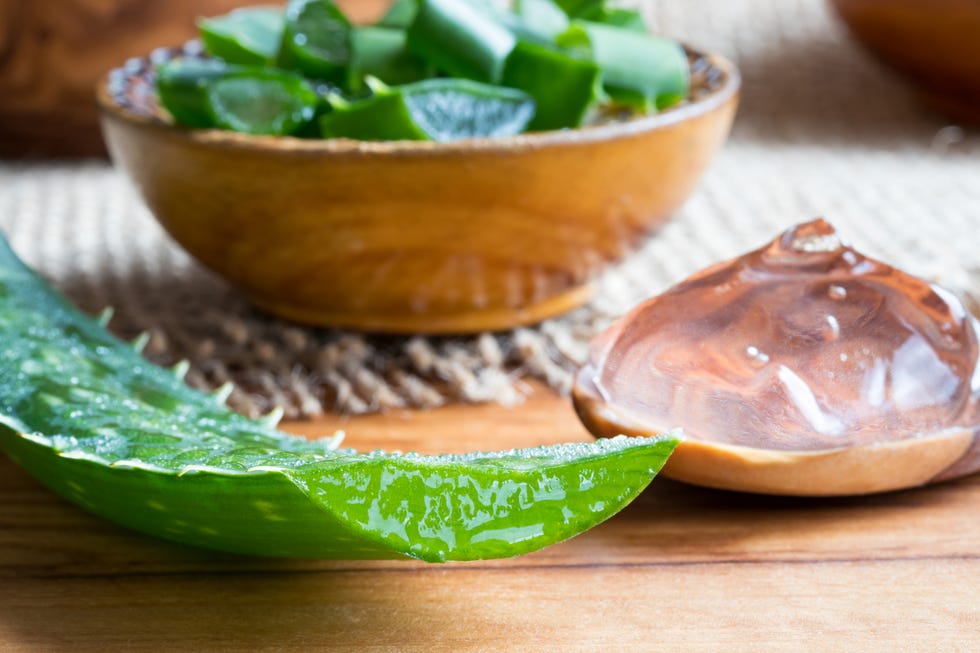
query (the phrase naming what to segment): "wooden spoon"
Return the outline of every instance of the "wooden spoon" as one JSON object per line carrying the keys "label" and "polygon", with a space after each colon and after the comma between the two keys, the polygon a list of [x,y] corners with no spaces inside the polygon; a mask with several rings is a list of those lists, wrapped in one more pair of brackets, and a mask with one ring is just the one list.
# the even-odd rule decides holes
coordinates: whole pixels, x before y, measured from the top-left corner
{"label": "wooden spoon", "polygon": [[980,469],[980,324],[952,293],[864,256],[841,242],[832,226],[821,220],[791,229],[764,248],[707,269],[636,308],[593,341],[589,363],[578,374],[572,398],[581,420],[595,436],[654,433],[681,426],[686,436],[664,469],[665,476],[703,486],[759,493],[814,496],[865,494],[906,488],[966,475]]}

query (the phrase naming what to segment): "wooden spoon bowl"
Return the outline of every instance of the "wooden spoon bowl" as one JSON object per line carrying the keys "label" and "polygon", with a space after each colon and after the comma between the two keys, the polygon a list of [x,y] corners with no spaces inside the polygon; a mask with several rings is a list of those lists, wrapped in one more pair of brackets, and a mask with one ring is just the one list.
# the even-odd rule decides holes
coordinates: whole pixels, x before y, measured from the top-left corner
{"label": "wooden spoon bowl", "polygon": [[501,329],[538,321],[578,306],[589,297],[590,282],[609,264],[632,250],[641,239],[666,221],[690,193],[715,152],[725,140],[735,111],[740,80],[736,67],[720,56],[691,53],[694,91],[688,102],[659,114],[576,129],[451,143],[365,142],[253,136],[214,130],[188,130],[171,125],[161,116],[140,66],[112,74],[97,88],[104,132],[114,162],[129,174],[159,223],[195,258],[243,290],[255,304],[271,312],[305,323],[380,331],[443,333]]}
{"label": "wooden spoon bowl", "polygon": [[[689,439],[681,440],[662,472],[663,476],[695,485],[720,489],[763,494],[795,496],[845,496],[871,494],[915,487],[958,477],[970,472],[980,456],[980,428],[955,428],[939,433],[895,441],[815,451],[772,450],[761,447],[747,447],[712,441]],[[613,437],[619,434],[638,436],[655,434],[662,431],[660,427],[643,423],[621,413],[603,400],[589,377],[595,372],[586,366],[579,374],[573,393],[575,409],[586,428],[597,437]]]}
{"label": "wooden spoon bowl", "polygon": [[842,242],[828,222],[817,220],[789,230],[764,247],[702,271],[633,309],[593,341],[588,362],[577,375],[573,396],[576,410],[589,431],[600,437],[654,434],[677,426],[687,435],[669,460],[663,474],[675,479],[716,488],[771,494],[815,496],[866,494],[913,487],[980,471],[980,323],[952,293],[864,255]]}

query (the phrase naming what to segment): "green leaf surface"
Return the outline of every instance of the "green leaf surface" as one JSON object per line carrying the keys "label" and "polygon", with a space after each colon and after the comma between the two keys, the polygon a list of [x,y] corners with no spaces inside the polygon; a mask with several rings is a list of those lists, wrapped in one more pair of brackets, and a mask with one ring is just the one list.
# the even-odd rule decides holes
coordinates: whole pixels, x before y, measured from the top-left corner
{"label": "green leaf surface", "polygon": [[421,0],[418,12],[407,33],[408,48],[420,56],[435,68],[452,76],[466,78],[488,83],[496,83],[500,81],[505,61],[517,42],[516,37],[486,12],[464,0]]}
{"label": "green leaf surface", "polygon": [[215,118],[211,110],[207,94],[209,82],[228,74],[229,68],[225,63],[215,60],[179,59],[158,67],[156,81],[156,91],[160,104],[173,118],[176,123],[187,127],[208,128],[215,126]]}
{"label": "green leaf surface", "polygon": [[418,10],[419,0],[395,0],[390,6],[385,14],[376,24],[380,27],[395,28],[404,30],[408,28],[414,20]]}
{"label": "green leaf surface", "polygon": [[314,90],[304,79],[282,71],[267,69],[231,74],[211,82],[208,91],[208,99],[218,127],[251,134],[278,135],[290,135],[312,121],[315,115],[319,99]]}
{"label": "green leaf surface", "polygon": [[289,70],[294,70],[309,78],[337,83],[346,87],[349,83],[349,67],[353,57],[352,26],[341,10],[331,0],[290,0],[285,12],[285,28],[277,62],[280,67]]}
{"label": "green leaf surface", "polygon": [[536,113],[528,128],[533,130],[550,130],[575,127],[581,125],[589,110],[600,96],[600,69],[594,64],[550,48],[521,40],[512,51],[506,62],[501,82],[505,86],[520,89],[532,96],[536,103]]}
{"label": "green leaf surface", "polygon": [[566,539],[610,517],[639,493],[662,466],[677,442],[672,438],[624,438],[505,452],[434,456],[356,453],[335,448],[335,440],[310,441],[277,431],[268,422],[245,419],[225,408],[219,398],[184,386],[177,373],[154,366],[76,310],[19,261],[0,238],[0,417],[0,450],[61,496],[99,515],[133,529],[186,544],[248,554],[355,559],[412,558],[435,561],[515,556]]}
{"label": "green leaf surface", "polygon": [[353,33],[354,57],[352,64],[354,76],[359,79],[366,75],[377,78],[390,85],[405,84],[428,78],[434,74],[434,70],[418,56],[408,50],[406,46],[406,35],[404,30],[382,27],[366,26],[355,28]]}
{"label": "green leaf surface", "polygon": [[558,37],[557,44],[592,59],[601,69],[604,89],[615,99],[641,111],[657,110],[687,96],[689,85],[689,68],[686,55],[682,47],[674,41],[629,29],[585,21],[574,21],[566,32]]}
{"label": "green leaf surface", "polygon": [[283,12],[280,8],[266,7],[248,7],[234,10],[222,16],[198,20],[199,32],[207,52],[230,63],[248,65],[269,65],[276,59],[282,39],[284,24]]}
{"label": "green leaf surface", "polygon": [[[554,42],[557,36],[566,30],[569,25],[569,19],[562,9],[551,0],[514,0],[513,9],[513,14],[520,19],[529,31],[550,42]],[[526,32],[518,35],[524,38]]]}
{"label": "green leaf surface", "polygon": [[407,86],[402,88],[408,109],[413,119],[432,140],[449,141],[467,138],[512,136],[522,132],[533,118],[535,111],[535,100],[528,94],[515,89],[498,87],[460,79],[432,79]]}
{"label": "green leaf surface", "polygon": [[371,97],[353,102],[342,101],[336,104],[333,111],[319,120],[323,137],[339,137],[363,140],[431,140],[444,142],[468,138],[512,136],[523,131],[534,116],[534,100],[527,94],[516,89],[498,87],[463,79],[440,78],[427,80],[401,86],[381,89]]}

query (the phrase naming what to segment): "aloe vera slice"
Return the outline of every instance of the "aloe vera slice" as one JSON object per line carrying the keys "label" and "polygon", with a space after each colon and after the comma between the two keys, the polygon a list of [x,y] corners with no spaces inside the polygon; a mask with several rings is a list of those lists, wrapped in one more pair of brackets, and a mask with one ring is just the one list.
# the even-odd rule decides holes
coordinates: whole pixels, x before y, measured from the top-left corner
{"label": "aloe vera slice", "polygon": [[313,88],[303,79],[283,71],[265,69],[230,74],[211,81],[208,87],[208,101],[217,127],[250,134],[279,135],[290,135],[313,120],[320,100]]}
{"label": "aloe vera slice", "polygon": [[600,96],[600,70],[595,64],[571,56],[562,52],[530,42],[520,40],[507,59],[501,81],[502,85],[523,90],[533,97],[536,103],[536,113],[528,128],[534,130],[549,130],[576,127],[583,122],[589,110]]}
{"label": "aloe vera slice", "polygon": [[604,88],[614,100],[642,111],[662,109],[686,97],[689,86],[689,66],[683,49],[677,42],[629,29],[585,21],[576,21],[556,40],[561,47],[576,50],[593,59],[602,70]]}
{"label": "aloe vera slice", "polygon": [[563,10],[551,0],[515,0],[513,4],[513,14],[527,27],[518,34],[519,37],[526,38],[528,32],[548,41],[552,42],[569,27],[569,20]]}
{"label": "aloe vera slice", "polygon": [[279,67],[297,71],[309,78],[332,82],[347,86],[349,82],[349,66],[352,59],[352,26],[340,9],[331,0],[291,0],[285,11],[285,27],[277,61]]}
{"label": "aloe vera slice", "polygon": [[488,83],[496,83],[500,81],[505,61],[517,42],[517,37],[486,12],[464,0],[421,0],[417,14],[407,32],[408,47],[436,68],[454,77],[461,77]]}
{"label": "aloe vera slice", "polygon": [[414,20],[418,10],[418,0],[395,0],[389,7],[386,13],[376,24],[377,26],[390,28],[407,29]]}
{"label": "aloe vera slice", "polygon": [[62,497],[121,525],[177,542],[246,554],[353,559],[408,558],[436,561],[515,556],[563,540],[597,524],[621,509],[651,481],[677,443],[673,438],[624,438],[500,453],[435,456],[354,453],[335,449],[335,441],[310,441],[276,431],[268,421],[251,421],[224,408],[220,396],[205,395],[182,384],[179,373],[148,364],[132,347],[114,339],[97,322],[82,315],[21,263],[0,237],[0,338],[5,345],[0,360],[0,450]]}
{"label": "aloe vera slice", "polygon": [[229,63],[249,65],[267,65],[272,63],[277,56],[282,39],[284,22],[282,9],[270,7],[251,7],[237,9],[221,16],[198,20],[198,27],[201,38],[208,53]]}
{"label": "aloe vera slice", "polygon": [[210,108],[207,95],[209,82],[228,74],[229,66],[218,60],[178,59],[162,66],[157,70],[156,91],[161,106],[169,112],[176,123],[187,127],[206,128],[213,127],[215,123],[213,114]]}
{"label": "aloe vera slice", "polygon": [[374,96],[350,103],[342,102],[335,105],[333,111],[319,119],[323,137],[340,137],[364,140],[432,140],[445,142],[466,138],[511,136],[522,132],[534,116],[535,102],[531,96],[516,89],[497,87],[463,79],[433,79],[391,88],[380,86]]}
{"label": "aloe vera slice", "polygon": [[641,13],[636,9],[613,7],[615,8],[605,8],[592,20],[603,24],[642,33],[647,33],[647,28],[645,22]]}
{"label": "aloe vera slice", "polygon": [[352,68],[358,78],[367,75],[377,78],[390,85],[405,84],[431,77],[435,72],[422,59],[407,49],[405,30],[381,27],[366,26],[356,28],[353,33],[354,57]]}

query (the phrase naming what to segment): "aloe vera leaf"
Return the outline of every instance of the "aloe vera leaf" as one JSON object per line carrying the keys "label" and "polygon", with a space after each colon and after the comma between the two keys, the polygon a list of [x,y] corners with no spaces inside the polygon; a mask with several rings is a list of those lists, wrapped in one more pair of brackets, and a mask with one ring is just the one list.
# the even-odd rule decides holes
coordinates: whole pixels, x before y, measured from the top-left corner
{"label": "aloe vera leaf", "polygon": [[271,7],[248,7],[234,10],[224,15],[198,20],[198,27],[201,38],[208,53],[229,63],[248,65],[269,65],[276,59],[282,39],[284,21],[282,9]]}
{"label": "aloe vera leaf", "polygon": [[390,6],[385,14],[376,24],[377,26],[390,28],[407,29],[414,20],[418,10],[418,0],[395,0]]}
{"label": "aloe vera leaf", "polygon": [[[569,19],[562,9],[551,0],[515,0],[513,6],[514,14],[526,28],[531,33],[550,42],[569,27]],[[518,36],[526,39],[528,31],[521,30]]]}
{"label": "aloe vera leaf", "polygon": [[382,27],[366,26],[355,28],[353,33],[354,55],[352,66],[355,77],[359,79],[366,75],[375,77],[390,85],[405,84],[428,78],[434,74],[434,70],[419,57],[407,49],[405,30]]}
{"label": "aloe vera leaf", "polygon": [[517,42],[514,35],[485,11],[463,0],[421,0],[417,14],[407,32],[408,47],[436,68],[454,77],[461,77],[488,83],[496,83],[500,81],[505,61]]}
{"label": "aloe vera leaf", "polygon": [[400,140],[421,141],[430,140],[429,136],[413,119],[404,100],[402,93],[397,89],[350,102],[341,102],[335,98],[332,103],[332,110],[319,119],[320,135],[324,138],[344,138],[369,141],[387,141]]}
{"label": "aloe vera leaf", "polygon": [[218,127],[251,134],[280,135],[291,135],[313,120],[320,100],[311,85],[303,79],[290,73],[273,69],[260,69],[234,73],[212,80],[208,86],[208,101]]}
{"label": "aloe vera leaf", "polygon": [[661,109],[687,96],[689,85],[689,66],[684,50],[677,42],[629,29],[585,21],[575,21],[557,40],[559,46],[577,51],[593,59],[601,69],[604,88],[613,99],[643,111]]}
{"label": "aloe vera leaf", "polygon": [[333,111],[320,119],[321,133],[325,138],[338,137],[366,140],[432,140],[445,142],[467,138],[512,136],[524,131],[534,115],[535,102],[531,96],[517,89],[498,87],[464,79],[441,78],[421,81],[397,87],[380,89],[375,95],[361,100],[339,103]]}
{"label": "aloe vera leaf", "polygon": [[402,87],[406,104],[413,119],[434,141],[450,141],[464,138],[513,136],[525,130],[535,114],[535,100],[528,94],[516,89],[487,85],[463,79],[431,79]]}
{"label": "aloe vera leaf", "polygon": [[350,64],[353,57],[352,26],[341,10],[331,0],[291,0],[285,9],[285,26],[277,61],[278,67],[296,71],[309,78],[337,83],[345,87],[349,84]]}
{"label": "aloe vera leaf", "polygon": [[648,484],[677,444],[674,438],[624,438],[500,453],[435,456],[364,454],[334,449],[334,441],[310,441],[276,431],[270,424],[245,418],[226,409],[217,398],[188,388],[175,373],[145,362],[132,347],[114,339],[97,322],[82,315],[22,264],[0,237],[0,337],[5,344],[0,360],[0,450],[62,497],[121,525],[177,542],[246,554],[354,559],[411,558],[435,561],[514,556],[563,540],[597,524],[621,509]]}
{"label": "aloe vera leaf", "polygon": [[605,8],[593,19],[595,22],[643,33],[647,33],[647,28],[641,12],[635,9],[623,8]]}
{"label": "aloe vera leaf", "polygon": [[549,130],[576,127],[582,123],[589,110],[601,96],[601,71],[594,63],[576,58],[562,52],[530,42],[520,41],[511,53],[506,62],[501,82],[505,86],[523,90],[533,97],[536,103],[536,113],[528,128],[534,130]]}
{"label": "aloe vera leaf", "polygon": [[215,119],[210,107],[207,95],[209,82],[228,74],[229,66],[222,61],[214,60],[178,59],[158,67],[156,79],[156,91],[160,105],[171,115],[177,124],[189,127],[206,128],[215,126]]}

